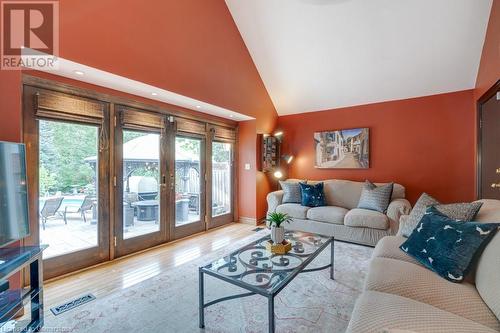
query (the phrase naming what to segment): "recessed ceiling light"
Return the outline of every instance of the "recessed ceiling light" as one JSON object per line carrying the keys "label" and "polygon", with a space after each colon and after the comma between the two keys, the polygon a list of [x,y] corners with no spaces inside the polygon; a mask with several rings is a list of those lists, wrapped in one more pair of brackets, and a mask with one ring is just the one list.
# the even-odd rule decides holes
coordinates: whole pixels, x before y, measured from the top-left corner
{"label": "recessed ceiling light", "polygon": [[200,109],[202,107],[199,105],[197,105],[196,108]]}
{"label": "recessed ceiling light", "polygon": [[155,92],[152,92],[151,94],[152,96],[156,96],[159,95]]}
{"label": "recessed ceiling light", "polygon": [[230,114],[229,116],[230,118],[234,118],[234,115]]}
{"label": "recessed ceiling light", "polygon": [[82,76],[84,75],[84,72],[77,70],[76,70],[73,72],[77,75]]}

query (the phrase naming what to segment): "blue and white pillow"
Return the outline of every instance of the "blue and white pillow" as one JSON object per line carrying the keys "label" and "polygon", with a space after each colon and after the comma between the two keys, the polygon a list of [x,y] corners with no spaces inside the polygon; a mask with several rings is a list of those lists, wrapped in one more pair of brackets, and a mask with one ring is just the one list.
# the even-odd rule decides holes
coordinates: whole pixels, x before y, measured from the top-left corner
{"label": "blue and white pillow", "polygon": [[439,212],[435,207],[430,206],[418,224],[409,237],[399,248],[417,260],[426,267],[440,275],[442,277],[452,282],[462,282],[473,266],[474,259],[478,257],[484,248],[500,227],[500,223],[489,223],[467,222],[450,218]]}
{"label": "blue and white pillow", "polygon": [[301,206],[316,207],[325,206],[326,204],[325,196],[323,191],[324,183],[322,182],[313,185],[300,182],[301,192]]}

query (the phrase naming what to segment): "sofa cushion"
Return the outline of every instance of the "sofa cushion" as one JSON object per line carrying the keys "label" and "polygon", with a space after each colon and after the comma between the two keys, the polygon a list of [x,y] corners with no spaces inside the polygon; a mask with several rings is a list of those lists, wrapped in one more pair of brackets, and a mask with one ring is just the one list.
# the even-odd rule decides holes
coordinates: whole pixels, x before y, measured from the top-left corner
{"label": "sofa cushion", "polygon": [[291,218],[306,219],[307,213],[307,212],[310,208],[311,207],[302,206],[301,204],[291,203],[286,203],[280,205],[276,207],[276,212],[288,214]]}
{"label": "sofa cushion", "polygon": [[434,306],[435,307],[447,311],[489,327],[500,331],[500,323],[481,298],[474,285],[469,283],[456,284],[442,279],[438,276],[424,267],[407,262],[386,258],[373,258],[370,264],[370,268],[365,283],[365,289],[369,290],[389,293],[405,297]]}
{"label": "sofa cushion", "polygon": [[349,211],[346,215],[344,220],[344,224],[348,226],[355,227],[362,227],[378,229],[385,230],[389,228],[389,221],[388,217],[384,214],[376,211],[358,208],[356,208]]}
{"label": "sofa cushion", "polygon": [[[500,231],[489,243],[484,250],[478,262],[476,273],[476,287],[483,299],[499,320],[500,320],[500,239]],[[500,222],[500,200],[478,200],[484,204],[476,217],[476,221],[487,222]]]}
{"label": "sofa cushion", "polygon": [[436,206],[441,213],[451,218],[466,221],[471,221],[476,215],[481,206],[479,203],[457,203],[442,205],[435,199],[424,192],[417,201],[408,218],[405,224],[401,224],[399,234],[408,237],[416,226],[420,221],[429,206]]}
{"label": "sofa cushion", "polygon": [[349,212],[347,209],[341,207],[331,206],[325,206],[321,207],[316,207],[310,208],[307,212],[307,219],[323,222],[338,224],[343,224],[345,215]]}
{"label": "sofa cushion", "polygon": [[439,202],[435,199],[426,193],[423,193],[418,199],[404,224],[401,224],[399,234],[400,234],[406,237],[410,235],[425,213],[428,206],[433,205],[439,204]]}
{"label": "sofa cushion", "polygon": [[[327,205],[343,207],[348,209],[352,209],[357,207],[361,194],[364,183],[360,182],[345,180],[324,180],[324,189]],[[405,199],[405,188],[399,184],[394,184],[391,200],[398,199]],[[384,183],[375,183],[376,186],[384,185]]]}
{"label": "sofa cushion", "polygon": [[[394,259],[412,263],[417,265],[421,265],[416,259],[408,255],[407,253],[400,249],[400,245],[404,243],[408,239],[400,235],[395,236],[387,236],[381,239],[376,245],[372,254],[372,258],[377,258],[375,257]],[[468,275],[467,275],[464,281],[470,283],[474,283],[475,279],[475,272],[473,271]]]}
{"label": "sofa cushion", "polygon": [[483,325],[424,303],[396,295],[373,291],[365,291],[358,299],[356,303],[346,332],[351,333],[371,333],[394,332],[431,333],[494,333],[495,331]]}
{"label": "sofa cushion", "polygon": [[316,184],[309,184],[300,182],[299,184],[301,189],[301,205],[311,207],[316,207],[325,206],[326,204],[323,188],[324,188],[324,183],[321,182]]}
{"label": "sofa cushion", "polygon": [[393,183],[377,186],[369,181],[367,180],[363,186],[361,195],[357,207],[360,208],[372,210],[380,212],[385,213],[391,200],[391,197],[393,189]]}
{"label": "sofa cushion", "polygon": [[386,258],[404,261],[415,264],[420,265],[420,264],[417,260],[410,256],[399,248],[400,245],[408,239],[402,236],[386,236],[378,242],[374,249],[372,254],[372,258]]}
{"label": "sofa cushion", "polygon": [[464,221],[473,221],[482,206],[482,202],[474,202],[470,203],[463,203],[441,204],[433,206],[441,213],[452,218]]}
{"label": "sofa cushion", "polygon": [[400,248],[416,259],[429,269],[435,272],[445,279],[454,282],[461,282],[471,270],[474,258],[481,253],[484,246],[489,242],[500,226],[498,223],[490,223],[468,222],[452,219],[439,212],[435,207],[430,206],[425,214],[406,242],[401,245]]}
{"label": "sofa cushion", "polygon": [[300,187],[299,182],[289,181],[279,181],[281,187],[283,191],[283,194],[282,203],[301,203],[301,191]]}

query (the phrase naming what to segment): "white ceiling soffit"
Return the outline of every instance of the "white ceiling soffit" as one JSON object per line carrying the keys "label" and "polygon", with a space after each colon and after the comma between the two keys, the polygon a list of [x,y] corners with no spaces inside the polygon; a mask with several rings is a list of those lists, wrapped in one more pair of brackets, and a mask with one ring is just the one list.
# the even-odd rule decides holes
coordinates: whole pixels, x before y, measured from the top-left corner
{"label": "white ceiling soffit", "polygon": [[225,0],[277,110],[279,115],[307,112],[443,93],[474,88],[491,7],[493,0],[253,0],[249,1]]}
{"label": "white ceiling soffit", "polygon": [[[56,69],[36,68],[38,70],[91,84],[100,86],[142,97],[193,110],[198,112],[220,117],[237,121],[251,120],[255,118],[214,105],[147,84],[81,64],[59,57],[56,62]],[[30,54],[46,55],[30,49]]]}

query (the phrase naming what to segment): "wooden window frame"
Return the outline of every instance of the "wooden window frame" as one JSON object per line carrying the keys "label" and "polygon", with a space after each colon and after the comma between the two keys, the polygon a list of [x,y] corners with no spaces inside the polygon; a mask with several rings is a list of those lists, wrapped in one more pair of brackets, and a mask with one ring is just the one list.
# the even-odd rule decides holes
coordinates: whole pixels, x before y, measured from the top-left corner
{"label": "wooden window frame", "polygon": [[[206,177],[207,173],[207,166],[206,162],[207,146],[206,133],[200,134],[181,131],[176,131],[172,141],[172,151],[173,155],[171,169],[173,172],[173,186],[172,190],[173,196],[171,204],[174,208],[172,211],[172,222],[170,225],[171,231],[170,229],[171,240],[182,238],[193,234],[207,230],[207,213],[206,208],[208,199],[206,194],[208,194]],[[201,141],[200,159],[200,221],[191,223],[181,226],[176,226],[175,205],[175,174],[176,170],[175,165],[175,139],[178,137],[196,139]],[[204,194],[203,199],[201,194]]]}
{"label": "wooden window frame", "polygon": [[[237,158],[238,154],[237,129],[230,129],[218,126],[207,126],[208,128],[207,156],[206,160],[208,164],[207,171],[207,223],[208,229],[219,227],[233,222],[238,221],[238,212],[237,207],[238,203],[237,198],[238,183],[237,170],[238,161]],[[229,213],[212,217],[212,160],[213,142],[229,143],[232,145],[231,154],[231,180],[231,209]]]}
{"label": "wooden window frame", "polygon": [[476,130],[476,194],[476,198],[477,200],[481,199],[482,173],[482,117],[483,105],[500,90],[500,79],[495,84],[484,93],[477,101]]}
{"label": "wooden window frame", "polygon": [[[93,125],[99,127],[101,131],[109,128],[109,104],[102,102],[104,116],[98,124],[93,118],[82,115],[73,117],[69,108],[65,113],[55,114],[37,114],[37,100],[41,91],[38,87],[23,86],[23,138],[27,148],[27,164],[29,189],[28,194],[31,204],[29,208],[31,235],[24,240],[26,244],[40,244],[39,219],[39,190],[38,186],[39,154],[39,120],[66,122],[74,124]],[[109,260],[109,210],[103,209],[98,209],[98,243],[96,247],[80,250],[44,260],[44,278],[47,279],[91,266]],[[107,137],[108,144],[106,149],[100,150],[98,159],[100,162],[98,166],[99,188],[99,207],[108,207],[110,200],[109,195],[110,191],[108,186],[109,172],[109,137]],[[57,98],[67,98],[72,96],[62,93],[52,93],[55,104]]]}

